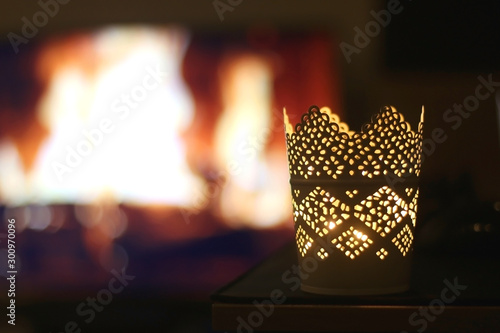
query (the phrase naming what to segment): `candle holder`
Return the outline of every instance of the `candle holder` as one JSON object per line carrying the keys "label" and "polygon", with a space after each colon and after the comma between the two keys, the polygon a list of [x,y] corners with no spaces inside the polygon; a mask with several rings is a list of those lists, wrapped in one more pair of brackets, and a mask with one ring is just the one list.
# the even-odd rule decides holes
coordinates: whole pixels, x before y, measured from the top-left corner
{"label": "candle holder", "polygon": [[301,274],[301,290],[308,292],[335,295],[360,295],[393,293],[405,291],[409,288],[410,265],[417,211],[418,185],[421,163],[423,120],[424,110],[422,110],[418,131],[414,132],[401,114],[390,106],[384,107],[358,132],[353,131],[326,107],[311,106],[295,127],[291,125],[285,109],[284,116],[293,210],[299,266],[305,274]]}

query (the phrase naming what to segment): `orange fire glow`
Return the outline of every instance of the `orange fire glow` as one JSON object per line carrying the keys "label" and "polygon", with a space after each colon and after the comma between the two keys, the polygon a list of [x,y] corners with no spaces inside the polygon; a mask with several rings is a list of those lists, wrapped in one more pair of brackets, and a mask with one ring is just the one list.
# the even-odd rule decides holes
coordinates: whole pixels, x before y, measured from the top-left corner
{"label": "orange fire glow", "polygon": [[271,130],[272,95],[271,90],[273,75],[271,64],[262,56],[243,54],[232,56],[223,64],[221,79],[224,83],[222,93],[224,109],[219,121],[216,133],[216,155],[219,168],[228,168],[229,180],[222,190],[219,208],[222,215],[235,226],[248,225],[262,227],[273,226],[285,220],[290,210],[288,203],[289,191],[281,185],[286,182],[286,163],[281,163],[284,159],[278,161],[279,170],[273,169],[273,165],[266,154],[266,148]]}
{"label": "orange fire glow", "polygon": [[[20,204],[39,199],[51,202],[90,202],[105,198],[120,202],[169,204],[189,207],[194,192],[202,190],[203,181],[191,171],[184,158],[185,150],[179,135],[189,124],[193,116],[192,98],[179,73],[179,65],[188,42],[188,33],[177,30],[131,29],[107,29],[92,37],[74,40],[70,38],[48,45],[40,59],[40,72],[47,77],[48,87],[39,104],[38,116],[50,133],[39,150],[33,168],[24,174],[18,172],[23,169],[15,162],[0,174],[2,181],[10,181],[9,189],[15,187],[16,193],[3,187],[1,195],[9,203]],[[14,161],[11,148],[6,160]],[[12,173],[18,177],[11,178]]]}
{"label": "orange fire glow", "polygon": [[[270,63],[265,57],[247,52],[232,55],[220,66],[222,103],[223,107],[213,135],[214,149],[209,163],[228,173],[229,179],[221,185],[218,197],[207,197],[207,179],[190,167],[186,157],[186,141],[181,137],[196,116],[192,95],[182,77],[180,69],[189,40],[188,32],[178,28],[114,27],[91,34],[72,35],[46,43],[38,59],[38,75],[47,87],[36,109],[37,118],[49,134],[42,140],[31,167],[23,167],[23,152],[11,141],[0,138],[0,200],[10,206],[30,204],[74,203],[87,205],[75,208],[76,217],[92,237],[84,236],[90,248],[109,250],[110,244],[127,229],[127,219],[117,205],[121,203],[144,205],[159,205],[199,210],[201,206],[219,216],[228,226],[272,227],[286,221],[290,212],[287,166],[284,151],[269,147],[269,131],[273,125],[271,121],[273,71]],[[41,230],[50,227],[51,223],[34,223],[30,228]]]}

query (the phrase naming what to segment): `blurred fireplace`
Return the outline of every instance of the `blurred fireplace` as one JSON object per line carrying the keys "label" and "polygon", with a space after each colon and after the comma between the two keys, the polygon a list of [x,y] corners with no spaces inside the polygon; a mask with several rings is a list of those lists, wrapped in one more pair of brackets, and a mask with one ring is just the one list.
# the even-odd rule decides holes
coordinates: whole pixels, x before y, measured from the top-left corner
{"label": "blurred fireplace", "polygon": [[[230,278],[291,237],[292,229],[286,154],[282,120],[282,107],[299,115],[311,104],[328,105],[340,111],[339,89],[331,36],[318,32],[299,34],[254,29],[229,35],[197,34],[180,27],[129,26],[66,34],[31,43],[16,56],[7,43],[1,47],[0,134],[0,199],[5,223],[10,218],[16,218],[21,266],[19,279],[24,285],[25,296],[35,296],[50,290],[77,291],[100,283],[111,270],[125,267],[139,277],[136,288],[162,288],[168,292],[209,290]],[[199,270],[204,273],[192,279],[192,273]]]}

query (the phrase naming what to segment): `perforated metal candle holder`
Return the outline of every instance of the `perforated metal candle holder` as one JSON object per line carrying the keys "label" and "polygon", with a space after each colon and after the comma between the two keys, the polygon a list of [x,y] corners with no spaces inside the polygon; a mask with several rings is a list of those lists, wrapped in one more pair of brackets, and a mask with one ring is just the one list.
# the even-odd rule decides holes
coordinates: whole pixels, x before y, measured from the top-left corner
{"label": "perforated metal candle holder", "polygon": [[385,294],[406,291],[409,286],[410,265],[417,211],[418,185],[421,163],[423,120],[423,107],[418,131],[414,132],[401,114],[392,107],[384,107],[358,132],[353,131],[327,108],[312,106],[295,127],[291,125],[285,109],[284,116],[297,249],[302,280],[301,289],[308,292],[337,295]]}

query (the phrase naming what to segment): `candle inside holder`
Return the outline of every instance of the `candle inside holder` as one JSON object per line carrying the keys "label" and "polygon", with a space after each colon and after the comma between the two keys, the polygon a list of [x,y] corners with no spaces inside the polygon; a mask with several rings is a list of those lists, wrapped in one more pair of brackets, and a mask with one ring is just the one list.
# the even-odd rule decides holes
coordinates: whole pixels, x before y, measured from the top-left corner
{"label": "candle inside holder", "polygon": [[384,107],[358,132],[353,131],[327,108],[312,106],[297,125],[292,126],[285,111],[284,116],[294,219],[298,257],[301,268],[308,273],[301,283],[302,290],[315,293],[341,295],[378,294],[401,292],[409,289],[410,255],[412,250],[418,198],[418,178],[421,166],[423,119],[423,108],[418,130],[414,132],[401,114],[392,107]]}

